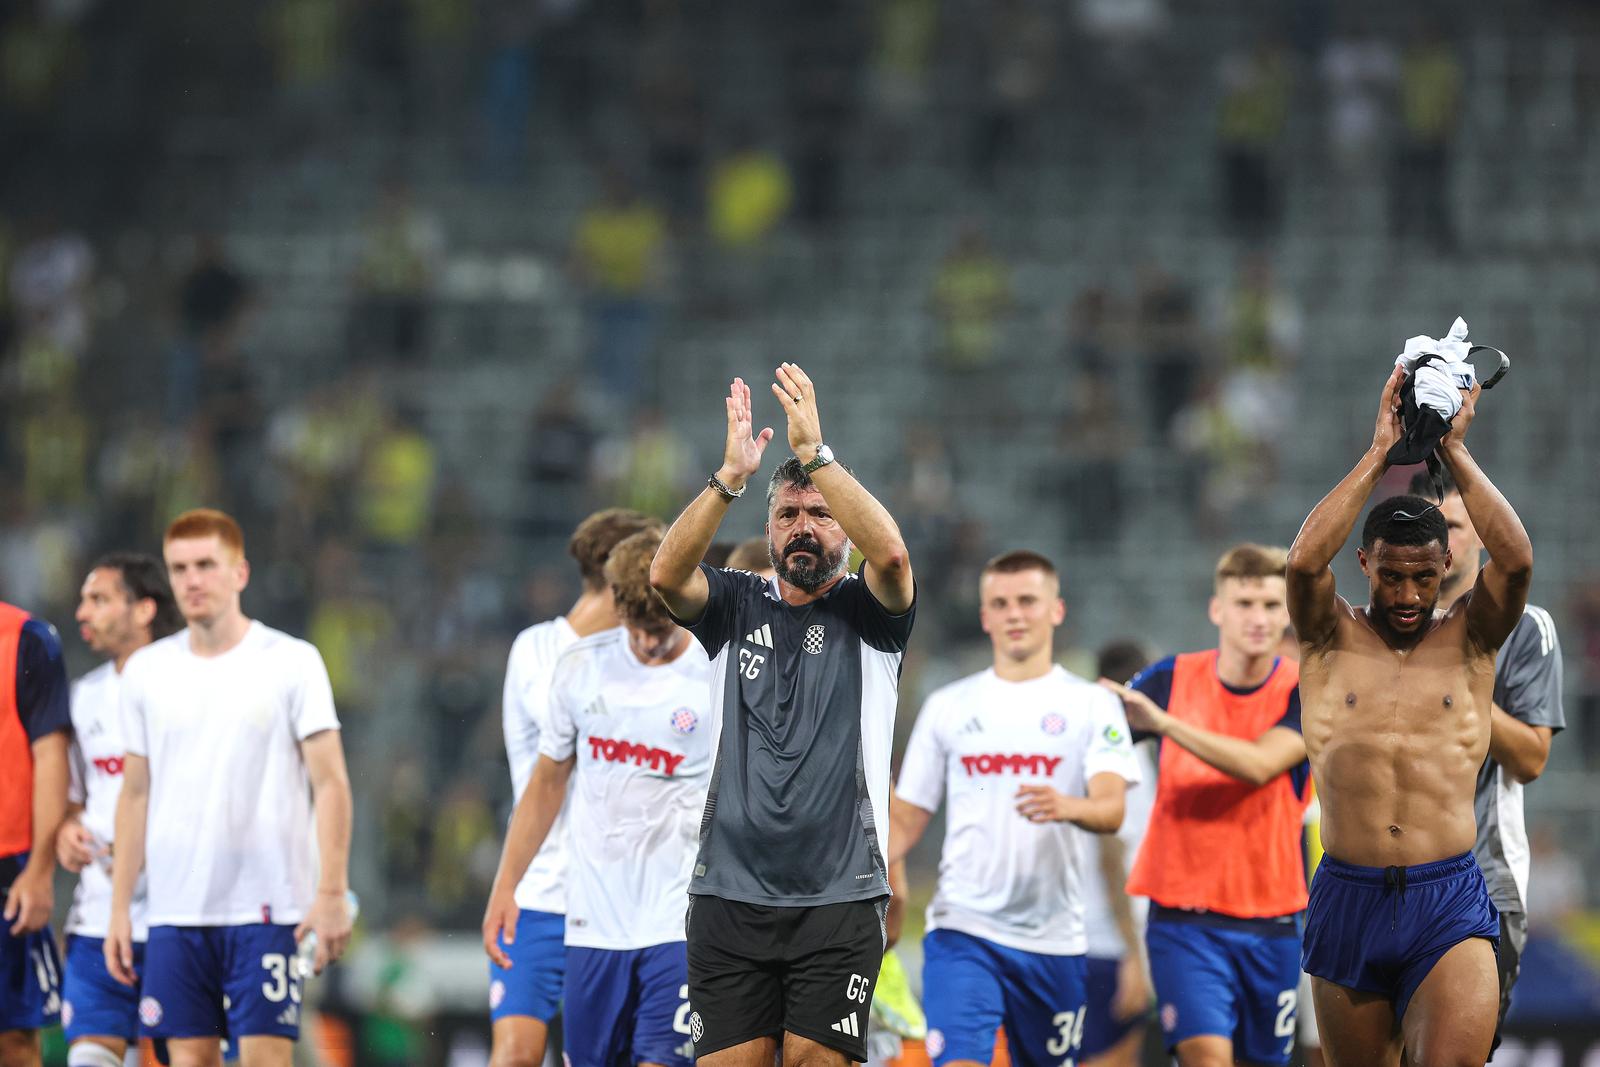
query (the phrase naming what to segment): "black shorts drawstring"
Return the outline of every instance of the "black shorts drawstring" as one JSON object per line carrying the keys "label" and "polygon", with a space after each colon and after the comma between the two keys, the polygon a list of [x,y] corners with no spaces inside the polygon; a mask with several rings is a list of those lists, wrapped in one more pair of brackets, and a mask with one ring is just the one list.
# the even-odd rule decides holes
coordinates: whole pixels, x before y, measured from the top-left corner
{"label": "black shorts drawstring", "polygon": [[1398,924],[1398,913],[1405,893],[1407,868],[1403,866],[1389,866],[1384,869],[1384,879],[1386,891],[1395,893],[1391,930],[1396,929]]}

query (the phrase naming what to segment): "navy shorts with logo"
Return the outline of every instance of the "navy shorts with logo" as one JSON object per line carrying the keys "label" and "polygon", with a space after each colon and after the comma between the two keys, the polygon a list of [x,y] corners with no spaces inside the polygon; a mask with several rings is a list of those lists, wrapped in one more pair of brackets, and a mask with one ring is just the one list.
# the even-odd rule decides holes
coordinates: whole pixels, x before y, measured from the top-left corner
{"label": "navy shorts with logo", "polygon": [[281,924],[252,924],[248,925],[195,927],[151,926],[149,932],[141,978],[139,1013],[142,1035],[155,1039],[215,1037],[236,1039],[254,1036],[299,1037],[301,981],[297,968],[294,926]]}
{"label": "navy shorts with logo", "polygon": [[561,1008],[567,949],[564,944],[565,917],[560,914],[522,909],[518,917],[515,940],[509,945],[501,937],[500,945],[514,965],[508,969],[489,962],[489,1003],[492,1023],[508,1017],[523,1016],[549,1023]]}
{"label": "navy shorts with logo", "polygon": [[1302,961],[1305,972],[1340,986],[1388,996],[1393,1002],[1397,1019],[1403,1018],[1410,1000],[1439,959],[1456,945],[1471,938],[1484,938],[1499,948],[1499,917],[1472,852],[1449,859],[1410,867],[1369,868],[1347,864],[1326,855],[1319,865],[1311,887]]}
{"label": "navy shorts with logo", "polygon": [[[65,1037],[69,1044],[85,1037],[108,1037],[134,1041],[139,1035],[139,986],[128,987],[113,978],[105,963],[103,939],[69,934],[66,944],[64,991],[61,1019]],[[143,974],[145,943],[135,942],[132,947],[136,974]]]}

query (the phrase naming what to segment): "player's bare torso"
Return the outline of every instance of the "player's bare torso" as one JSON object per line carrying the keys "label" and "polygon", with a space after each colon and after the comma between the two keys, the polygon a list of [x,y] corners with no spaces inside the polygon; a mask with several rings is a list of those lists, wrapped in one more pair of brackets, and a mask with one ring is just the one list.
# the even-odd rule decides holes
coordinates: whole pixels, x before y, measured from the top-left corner
{"label": "player's bare torso", "polygon": [[1322,840],[1328,854],[1348,863],[1371,867],[1420,865],[1470,851],[1476,834],[1473,799],[1477,774],[1489,747],[1495,659],[1475,648],[1467,634],[1465,598],[1435,620],[1431,631],[1407,652],[1390,649],[1362,612],[1340,599],[1338,628],[1329,646],[1303,649],[1300,686],[1304,736],[1322,807]]}

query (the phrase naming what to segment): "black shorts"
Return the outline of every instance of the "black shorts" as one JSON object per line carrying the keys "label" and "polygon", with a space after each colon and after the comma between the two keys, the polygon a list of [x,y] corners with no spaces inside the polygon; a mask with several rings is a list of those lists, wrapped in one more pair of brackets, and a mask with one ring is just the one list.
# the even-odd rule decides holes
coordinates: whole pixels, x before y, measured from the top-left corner
{"label": "black shorts", "polygon": [[1498,1016],[1492,1051],[1499,1049],[1506,1016],[1509,1008],[1513,988],[1520,974],[1521,958],[1528,936],[1526,913],[1501,910],[1499,915],[1501,935],[1497,950],[1497,960],[1501,989]]}
{"label": "black shorts", "polygon": [[687,922],[690,1028],[697,1058],[761,1037],[781,1038],[785,1030],[837,1050],[862,1063],[867,1059],[866,1038],[871,999],[885,948],[887,897],[807,907],[777,907],[742,903],[711,896],[691,896]]}

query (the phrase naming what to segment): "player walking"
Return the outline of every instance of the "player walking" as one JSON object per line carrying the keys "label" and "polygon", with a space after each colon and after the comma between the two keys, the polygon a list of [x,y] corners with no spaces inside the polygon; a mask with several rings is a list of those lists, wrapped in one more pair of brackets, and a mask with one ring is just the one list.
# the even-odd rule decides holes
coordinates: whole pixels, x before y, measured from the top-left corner
{"label": "player walking", "polygon": [[1300,972],[1300,914],[1308,900],[1300,835],[1307,798],[1307,771],[1300,724],[1297,666],[1275,654],[1287,622],[1283,550],[1241,544],[1224,555],[1217,566],[1209,617],[1218,629],[1218,648],[1166,658],[1141,672],[1128,687],[1101,680],[1123,698],[1132,729],[1162,739],[1154,810],[1126,889],[1151,900],[1145,939],[1165,1041],[1183,1067],[1232,1067],[1233,1063],[1287,1064],[1293,1052]]}
{"label": "player walking", "polygon": [[[112,912],[104,947],[108,971],[127,986],[143,978],[139,1011],[143,1034],[166,1043],[172,1067],[216,1067],[224,1035],[238,1048],[243,1067],[288,1067],[299,1028],[300,978],[295,963],[297,941],[315,931],[317,971],[341,954],[349,935],[347,868],[351,815],[350,791],[328,676],[316,648],[244,616],[240,601],[250,573],[239,525],[222,512],[202,508],[179,516],[166,531],[163,548],[168,574],[188,628],[133,653],[123,670],[124,781],[116,812]],[[140,871],[147,870],[147,941],[143,972],[135,970],[131,908]]]}
{"label": "player walking", "polygon": [[[1496,663],[1489,756],[1479,771],[1474,798],[1477,832],[1473,851],[1500,916],[1500,942],[1497,956],[1500,979],[1500,1006],[1495,1041],[1496,1048],[1520,969],[1521,954],[1527,939],[1526,899],[1531,857],[1523,816],[1523,788],[1542,774],[1554,734],[1564,728],[1561,650],[1553,620],[1547,610],[1530,604],[1499,652]],[[1441,583],[1439,607],[1447,611],[1471,589],[1481,565],[1483,547],[1458,489],[1447,473],[1442,471],[1443,495],[1439,507],[1448,528],[1451,564]],[[1433,497],[1434,479],[1420,471],[1410,486],[1413,495]]]}
{"label": "player walking", "polygon": [[899,861],[920,838],[943,799],[949,804],[937,892],[929,905],[924,949],[924,1006],[928,1019],[927,1050],[935,1066],[988,1064],[999,1027],[1004,1024],[1012,1062],[1031,1067],[1077,1061],[1086,1015],[1083,881],[1098,874],[1086,861],[1082,831],[1113,834],[1123,821],[1125,787],[1141,778],[1120,702],[1102,688],[1069,674],[1054,662],[1053,635],[1066,615],[1055,566],[1038,552],[1014,551],[992,559],[980,575],[980,620],[993,645],[993,667],[934,691],[918,716],[896,784],[890,861]]}
{"label": "player walking", "polygon": [[[688,930],[694,1052],[701,1067],[770,1067],[781,1038],[785,1064],[818,1067],[865,1060],[866,1015],[884,950],[890,753],[900,667],[914,616],[914,583],[906,548],[892,518],[823,443],[815,388],[799,366],[779,366],[773,391],[788,415],[788,441],[796,456],[777,467],[767,488],[767,530],[775,579],[699,565],[724,516],[758,468],[772,430],[753,434],[750,390],[736,378],[726,399],[727,435],[723,465],[671,527],[651,569],[651,585],[715,660],[712,697],[723,717],[693,880]],[[865,559],[858,575],[846,573],[852,545]]]}
{"label": "player walking", "polygon": [[[160,561],[142,554],[118,552],[97,560],[83,583],[76,617],[84,643],[108,661],[79,679],[72,688],[71,708],[74,736],[71,752],[70,812],[56,841],[62,867],[80,876],[65,927],[66,945],[62,1022],[69,1046],[68,1067],[121,1067],[126,1050],[138,1041],[140,992],[110,977],[103,950],[111,915],[114,826],[126,752],[120,710],[122,670],[133,652],[182,628],[182,620]],[[142,970],[146,935],[144,883],[140,880],[130,906],[135,971]]]}
{"label": "player walking", "polygon": [[[514,889],[518,915],[500,940],[507,966],[490,959],[490,1006],[492,1026],[492,1067],[536,1067],[543,1062],[549,1024],[560,1008],[565,969],[566,833],[559,814],[543,845]],[[508,659],[503,702],[503,730],[515,796],[520,802],[538,758],[540,741],[547,727],[548,697],[554,667],[561,654],[580,639],[618,626],[604,566],[617,543],[660,522],[642,513],[625,509],[608,509],[592,514],[576,526],[567,549],[578,565],[583,590],[566,614],[525,629],[515,640]]]}
{"label": "player walking", "polygon": [[1358,557],[1369,582],[1371,603],[1358,611],[1337,595],[1331,565],[1388,465],[1387,450],[1402,434],[1399,395],[1405,372],[1397,367],[1384,386],[1372,444],[1351,472],[1315,507],[1299,533],[1289,557],[1289,606],[1301,644],[1306,739],[1321,798],[1324,857],[1318,868],[1307,918],[1303,967],[1311,976],[1326,1061],[1334,1067],[1399,1063],[1402,1052],[1417,1067],[1485,1063],[1493,1041],[1500,990],[1495,955],[1500,923],[1473,850],[1477,835],[1473,796],[1491,743],[1496,655],[1524,617],[1533,550],[1518,516],[1477,465],[1463,441],[1474,416],[1479,385],[1469,390],[1435,452],[1451,475],[1468,517],[1489,556],[1472,589],[1438,613],[1441,585],[1454,566],[1447,523],[1438,506],[1417,496],[1392,497],[1370,509]]}
{"label": "player walking", "polygon": [[0,930],[0,1062],[9,1067],[37,1067],[41,1057],[39,1031],[57,1016],[60,1005],[60,970],[56,947],[48,925],[52,909],[56,835],[67,808],[70,719],[67,682],[59,637],[51,625],[10,604],[0,603],[0,894],[5,902]]}
{"label": "player walking", "polygon": [[686,631],[673,623],[647,584],[650,564],[662,539],[654,528],[629,537],[614,548],[605,569],[622,626],[580,640],[561,655],[552,680],[548,723],[539,740],[539,760],[514,814],[484,926],[484,946],[502,968],[510,963],[496,936],[518,919],[513,888],[548,837],[573,783],[567,827],[572,846],[567,856],[565,1058],[570,1067],[613,1067],[617,1062],[686,1067],[693,1062],[690,1037],[684,916],[698,824],[704,807],[717,725],[711,700],[711,664]]}

